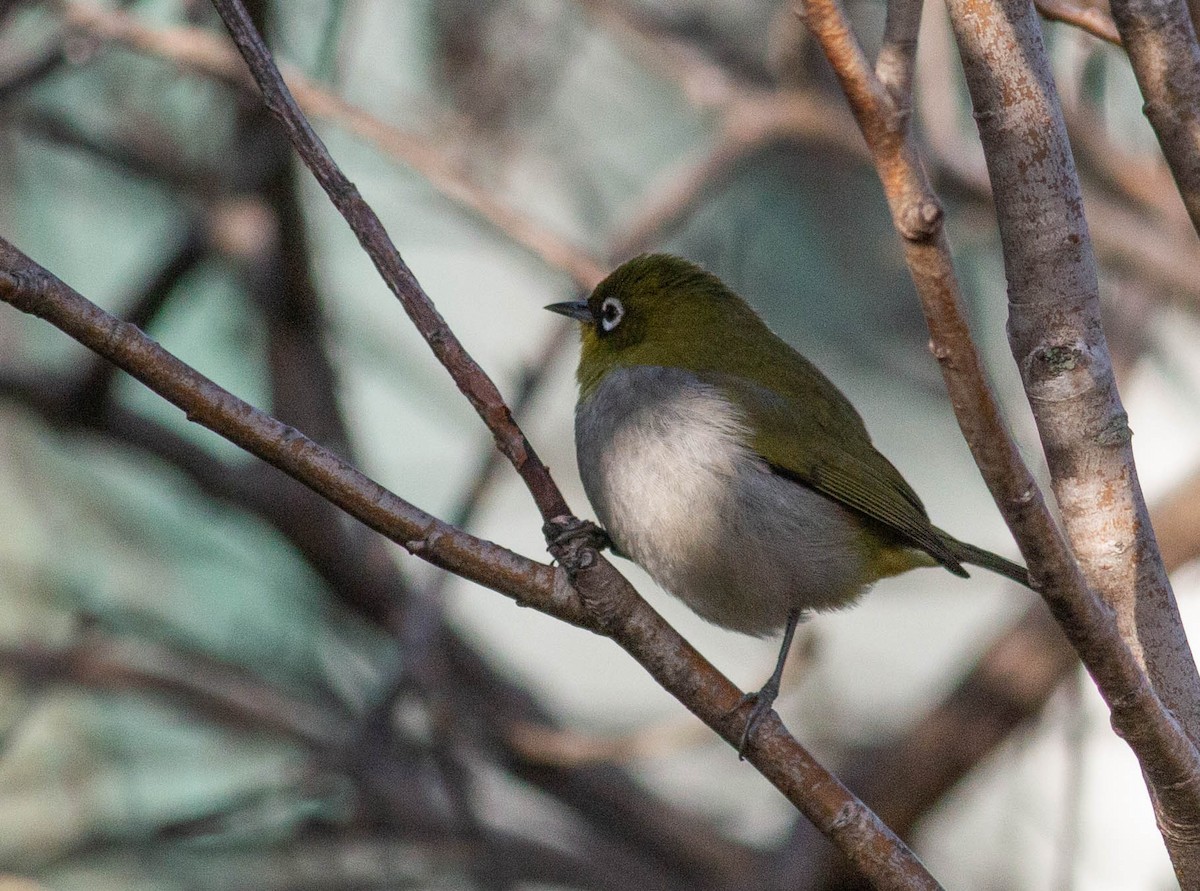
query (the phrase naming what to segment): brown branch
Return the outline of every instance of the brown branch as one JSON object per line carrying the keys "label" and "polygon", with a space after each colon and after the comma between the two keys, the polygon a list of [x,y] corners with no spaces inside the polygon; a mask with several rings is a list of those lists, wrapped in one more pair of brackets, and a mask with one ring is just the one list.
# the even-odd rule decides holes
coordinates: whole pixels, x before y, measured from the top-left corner
{"label": "brown branch", "polygon": [[1094,2],[1078,2],[1078,0],[1035,0],[1036,9],[1044,19],[1074,26],[1104,41],[1119,46],[1123,44],[1115,23],[1106,8]]}
{"label": "brown branch", "polygon": [[242,4],[233,0],[213,0],[261,90],[267,109],[283,128],[299,155],[347,222],[376,267],[434,353],[495,437],[499,449],[505,454],[522,477],[545,521],[571,515],[566,502],[530,443],[515,422],[494,383],[459,342],[396,249],[380,220],[335,162],[295,102]]}
{"label": "brown branch", "polygon": [[922,0],[888,0],[884,34],[874,67],[875,76],[891,96],[892,102],[902,113],[907,113],[910,108],[913,76],[922,9]]}
{"label": "brown branch", "polygon": [[[965,438],[1028,564],[1032,578],[1095,680],[1113,715],[1113,723],[1137,754],[1151,785],[1162,797],[1173,826],[1186,827],[1200,812],[1200,756],[1184,731],[1164,705],[1119,634],[1112,611],[1091,593],[1001,419],[966,326],[938,205],[928,187],[904,117],[871,70],[837,0],[805,0],[808,25],[831,62],[875,158],[896,226],[905,240],[905,254],[929,321],[932,350],[939,361]],[[996,113],[999,103],[975,97],[987,146],[989,129],[1005,131],[1018,143],[1042,131],[1043,124],[1018,123]],[[1045,212],[1036,200],[1012,209],[1009,180],[998,180],[992,169],[997,205],[1044,230]],[[974,57],[975,47],[962,49],[969,73],[981,79],[992,77],[990,66],[1041,53],[1039,45],[1027,53],[1014,49],[1004,56]],[[1048,273],[1030,258],[1024,267],[1015,268],[1006,250],[1011,288],[1038,282],[1029,272]],[[1060,373],[1086,363],[1086,357],[1075,351],[1066,353],[1056,367]],[[1027,162],[1009,168],[1028,180],[1059,184],[1057,175],[1031,176]],[[1043,84],[1009,88],[1013,95],[1049,95],[1053,88]],[[1112,503],[1093,496],[1087,508],[1095,516]],[[1054,241],[1077,250],[1086,233]],[[1036,33],[1036,19],[1026,10],[1030,30]],[[1132,467],[1132,460],[1122,453],[1120,467]],[[1079,472],[1090,472],[1094,465],[1079,463]],[[1036,412],[1045,406],[1031,393]],[[991,53],[1002,38],[992,36]],[[1098,446],[1111,449],[1112,436]]]}
{"label": "brown branch", "polygon": [[[199,423],[282,470],[420,558],[558,618],[612,638],[641,664],[656,681],[733,746],[738,746],[746,719],[740,691],[675,632],[608,563],[589,549],[572,555],[577,581],[573,588],[563,573],[451,527],[400,499],[297,431],[260,412],[187,366],[134,328],[102,311],[0,238],[0,299],[20,310],[41,317],[115,363]],[[789,735],[775,715],[762,724],[747,759],[838,846],[857,868],[883,888],[939,888],[908,848]]]}
{"label": "brown branch", "polygon": [[[950,11],[987,159],[1002,240],[1010,300],[1009,339],[1041,437],[1064,525],[1085,578],[1115,614],[1117,629],[1127,646],[1113,639],[1098,652],[1079,649],[1112,712],[1114,726],[1134,748],[1150,787],[1163,834],[1182,884],[1200,882],[1200,769],[1191,740],[1200,739],[1200,683],[1137,479],[1126,416],[1119,397],[1100,320],[1097,273],[1082,209],[1082,198],[1038,23],[1028,6],[1018,0],[950,1]],[[1074,643],[1079,635],[1078,618],[1052,606]],[[1145,684],[1137,667],[1148,671],[1154,695],[1133,707]]]}
{"label": "brown branch", "polygon": [[1154,130],[1195,229],[1200,233],[1200,54],[1189,10],[1184,0],[1111,0],[1112,14],[1124,44],[1145,102],[1144,111]]}

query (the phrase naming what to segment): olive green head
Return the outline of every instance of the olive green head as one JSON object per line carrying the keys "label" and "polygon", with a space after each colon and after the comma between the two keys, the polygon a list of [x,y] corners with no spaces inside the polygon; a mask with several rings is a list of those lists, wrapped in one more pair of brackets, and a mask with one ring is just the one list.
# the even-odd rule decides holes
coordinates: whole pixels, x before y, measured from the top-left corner
{"label": "olive green head", "polygon": [[757,352],[764,338],[776,340],[752,309],[716,277],[685,259],[663,254],[647,254],[624,263],[601,282],[587,300],[555,304],[545,308],[581,322],[581,354],[578,376],[582,393],[586,395],[615,367],[637,365],[674,367],[698,370],[727,370],[733,353]]}

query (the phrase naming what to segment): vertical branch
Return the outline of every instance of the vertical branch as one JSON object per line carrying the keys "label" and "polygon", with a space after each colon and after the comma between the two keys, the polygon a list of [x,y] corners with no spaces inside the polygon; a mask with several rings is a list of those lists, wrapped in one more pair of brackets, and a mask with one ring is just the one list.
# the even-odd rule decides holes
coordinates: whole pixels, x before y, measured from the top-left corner
{"label": "vertical branch", "polygon": [[910,106],[913,74],[922,9],[922,0],[889,0],[887,6],[884,35],[875,66],[875,75],[891,96],[898,109],[907,110]]}
{"label": "vertical branch", "polygon": [[1200,50],[1187,3],[1183,0],[1111,0],[1111,11],[1145,101],[1144,111],[1154,130],[1194,226],[1200,233]]}
{"label": "vertical branch", "polygon": [[[1009,338],[1037,424],[1068,537],[1087,581],[1115,612],[1120,634],[1149,675],[1155,691],[1193,741],[1200,738],[1200,683],[1139,486],[1126,414],[1121,404],[1100,319],[1097,275],[1078,182],[1037,18],[1028,0],[949,0],[950,11],[986,155],[1001,234],[1010,301]],[[1155,809],[1182,884],[1200,882],[1200,813],[1162,806]],[[1114,725],[1124,734],[1140,734],[1145,729],[1122,721],[1114,709]],[[1152,792],[1170,794],[1170,789],[1152,782]]]}
{"label": "vertical branch", "polygon": [[[1135,750],[1149,783],[1160,797],[1158,812],[1165,837],[1200,835],[1200,755],[1120,637],[1113,614],[1088,588],[1003,422],[967,329],[937,200],[930,190],[901,109],[908,101],[895,102],[870,68],[838,0],[804,0],[808,25],[834,68],[874,158],[931,331],[931,348],[939,362],[965,438],[1027,561],[1032,578],[1095,680],[1112,712],[1113,724]],[[1061,336],[1055,347],[1016,353],[1025,373],[1033,366],[1069,376],[1056,390],[1056,375],[1043,372],[1030,394],[1036,413],[1056,420],[1059,403],[1071,396],[1094,399],[1095,417],[1073,418],[1092,434],[1080,444],[1071,423],[1042,429],[1061,493],[1074,506],[1072,542],[1099,535],[1087,523],[1102,518],[1105,549],[1094,547],[1088,580],[1105,584],[1103,565],[1112,566],[1131,593],[1141,584],[1174,607],[1137,489],[1123,414],[1104,413],[1116,400],[1111,374],[1088,379],[1091,389],[1079,387],[1090,366],[1099,372],[1109,368],[1095,307],[1095,273],[1082,222],[1080,200],[1062,135],[1061,147],[1044,131],[1053,127],[1051,118],[1025,119],[999,114],[1002,98],[1049,105],[1053,88],[1046,78],[999,86],[999,73],[1020,72],[1025,58],[1043,59],[1034,9],[1026,3],[1024,27],[1039,38],[1035,46],[1012,46],[1012,31],[996,27],[962,51],[969,72],[992,91],[983,101],[973,92],[986,148],[1005,138],[1024,154],[1004,159],[1011,174],[997,180],[997,153],[988,156],[1002,222],[1011,287],[1036,289],[1044,280],[1091,296],[1060,307],[1045,291],[1027,294],[1025,306],[1054,314],[1032,326],[1024,316],[1025,332],[1049,331]],[[1175,701],[1191,706],[1198,698],[1184,692],[1195,676],[1184,638],[1182,651],[1170,648],[1171,665],[1163,681],[1179,669],[1185,684],[1169,691]],[[1018,225],[1029,227],[1028,240],[1040,249],[1015,261],[1011,243]],[[982,17],[983,3],[952,0],[951,9]],[[1057,269],[1047,263],[1055,254],[1087,262]],[[1074,229],[1053,228],[1056,213],[1080,221]],[[1028,194],[1013,179],[1031,182],[1049,194]],[[1075,195],[1063,210],[1061,194]],[[1123,547],[1129,541],[1138,543],[1129,555]],[[1103,480],[1099,491],[1090,481]]]}
{"label": "vertical branch", "polygon": [[1066,529],[1086,578],[1116,611],[1121,634],[1147,669],[1161,697],[1178,716],[1193,739],[1200,739],[1200,684],[1152,530],[1133,461],[1130,428],[1117,389],[1100,318],[1096,267],[1083,210],[1080,189],[1037,21],[1030,6],[1016,0],[973,3],[951,0],[950,8],[987,157],[1003,245],[1010,300],[1009,336],[1040,432]]}

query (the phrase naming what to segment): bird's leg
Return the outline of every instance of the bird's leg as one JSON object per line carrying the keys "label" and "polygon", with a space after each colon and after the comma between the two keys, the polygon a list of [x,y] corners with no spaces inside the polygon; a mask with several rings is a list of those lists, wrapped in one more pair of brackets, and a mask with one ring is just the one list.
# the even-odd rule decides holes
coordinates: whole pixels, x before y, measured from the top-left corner
{"label": "bird's leg", "polygon": [[774,671],[758,692],[746,693],[739,702],[738,709],[748,703],[753,703],[738,749],[739,760],[744,760],[751,737],[760,722],[771,711],[773,704],[779,693],[784,667],[802,614],[800,608],[793,608],[788,614],[781,646]]}

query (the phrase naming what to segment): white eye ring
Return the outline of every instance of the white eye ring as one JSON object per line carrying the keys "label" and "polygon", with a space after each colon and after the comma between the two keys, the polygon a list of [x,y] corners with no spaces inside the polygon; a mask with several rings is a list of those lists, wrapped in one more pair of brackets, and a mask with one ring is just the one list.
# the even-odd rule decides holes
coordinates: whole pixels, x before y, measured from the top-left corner
{"label": "white eye ring", "polygon": [[606,332],[611,332],[621,323],[625,312],[622,302],[614,297],[608,297],[602,302],[600,310],[600,320],[601,328]]}

